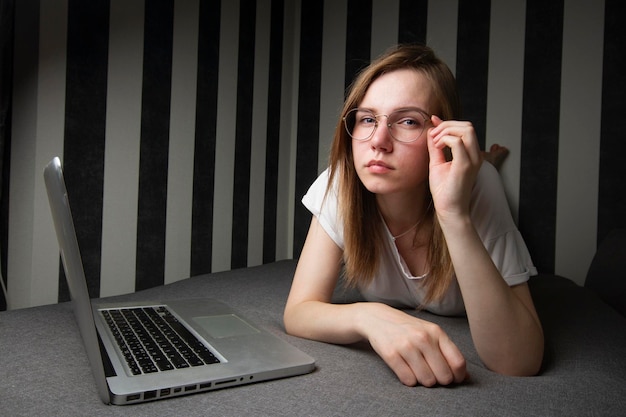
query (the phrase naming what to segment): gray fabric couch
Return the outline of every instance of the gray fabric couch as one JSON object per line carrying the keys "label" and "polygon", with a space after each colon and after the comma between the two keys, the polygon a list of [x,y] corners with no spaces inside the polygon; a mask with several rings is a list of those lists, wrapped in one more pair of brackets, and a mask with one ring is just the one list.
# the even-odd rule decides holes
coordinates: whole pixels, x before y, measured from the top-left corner
{"label": "gray fabric couch", "polygon": [[[530,285],[546,333],[546,355],[541,375],[534,377],[506,377],[491,372],[482,365],[473,346],[466,319],[441,317],[422,312],[417,314],[440,324],[457,344],[466,357],[472,380],[459,386],[430,388],[403,386],[367,344],[339,346],[291,337],[284,332],[282,313],[296,261],[281,261],[267,265],[196,277],[165,286],[114,298],[120,300],[178,298],[209,296],[225,301],[271,332],[288,341],[316,359],[317,369],[311,374],[125,407],[107,406],[100,402],[69,303],[46,306],[0,313],[0,415],[13,416],[63,415],[188,416],[204,415],[225,416],[257,415],[262,416],[401,416],[405,415],[460,416],[626,416],[626,318],[604,302],[593,292],[559,276],[543,275],[532,278]],[[338,288],[335,295],[336,302],[349,302],[358,298],[358,294]]]}

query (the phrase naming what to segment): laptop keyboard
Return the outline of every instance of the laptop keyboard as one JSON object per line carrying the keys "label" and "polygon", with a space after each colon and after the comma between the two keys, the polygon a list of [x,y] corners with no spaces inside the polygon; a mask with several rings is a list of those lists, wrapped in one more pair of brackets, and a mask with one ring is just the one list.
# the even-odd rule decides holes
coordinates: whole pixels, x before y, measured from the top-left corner
{"label": "laptop keyboard", "polygon": [[170,313],[164,305],[153,307],[108,309],[101,311],[133,375],[151,373],[219,363],[219,359]]}

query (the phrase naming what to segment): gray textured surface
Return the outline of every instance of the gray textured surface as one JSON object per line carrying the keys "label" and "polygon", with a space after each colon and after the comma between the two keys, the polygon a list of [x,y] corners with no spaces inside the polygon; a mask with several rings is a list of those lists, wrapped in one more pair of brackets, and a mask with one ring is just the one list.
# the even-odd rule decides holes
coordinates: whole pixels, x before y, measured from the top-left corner
{"label": "gray textured surface", "polygon": [[[208,275],[116,298],[127,300],[209,296],[225,301],[271,332],[286,340],[317,359],[317,368],[312,374],[126,407],[106,406],[100,402],[72,314],[70,303],[0,313],[0,415],[13,416],[65,415],[186,416],[206,415],[225,416],[255,415],[332,416],[470,415],[475,416],[626,415],[626,320],[589,291],[563,278],[546,275],[533,278],[530,285],[545,329],[547,345],[544,369],[540,376],[527,378],[504,377],[486,370],[477,358],[465,318],[447,318],[420,313],[444,328],[466,356],[472,381],[452,388],[404,387],[366,344],[351,346],[336,346],[292,337],[285,334],[282,323],[282,312],[295,265],[294,261],[283,261],[263,266]],[[356,295],[337,291],[336,301],[351,300]]]}

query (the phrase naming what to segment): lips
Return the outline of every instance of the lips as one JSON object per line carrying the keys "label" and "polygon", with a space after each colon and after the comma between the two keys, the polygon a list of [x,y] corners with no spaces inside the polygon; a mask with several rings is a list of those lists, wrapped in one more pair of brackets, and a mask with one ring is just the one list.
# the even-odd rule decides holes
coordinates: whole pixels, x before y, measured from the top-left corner
{"label": "lips", "polygon": [[366,167],[370,168],[373,167],[378,167],[387,169],[391,169],[393,168],[384,162],[379,160],[371,160],[371,161],[367,163]]}
{"label": "lips", "polygon": [[366,164],[366,168],[370,174],[385,174],[395,169],[393,167],[380,160],[372,160]]}

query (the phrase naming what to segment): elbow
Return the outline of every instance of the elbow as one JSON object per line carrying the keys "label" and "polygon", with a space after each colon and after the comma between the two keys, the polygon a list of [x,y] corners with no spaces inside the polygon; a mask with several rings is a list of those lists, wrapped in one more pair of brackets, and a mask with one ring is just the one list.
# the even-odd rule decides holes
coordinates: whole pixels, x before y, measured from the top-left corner
{"label": "elbow", "polygon": [[543,341],[535,347],[520,353],[512,354],[492,364],[484,363],[490,370],[499,374],[508,376],[525,377],[537,376],[541,371],[543,362],[544,350]]}
{"label": "elbow", "polygon": [[298,322],[295,316],[295,312],[293,311],[293,307],[286,306],[283,315],[283,323],[286,333],[293,336],[300,336],[298,329],[297,322]]}
{"label": "elbow", "polygon": [[542,362],[542,360],[537,360],[535,361],[529,361],[524,363],[520,363],[509,366],[504,366],[499,369],[497,368],[492,370],[497,373],[507,376],[524,377],[529,377],[536,376],[540,373]]}
{"label": "elbow", "polygon": [[287,334],[293,335],[292,326],[293,328],[293,326],[290,313],[287,307],[284,311],[283,314],[283,323],[285,330]]}
{"label": "elbow", "polygon": [[291,322],[286,314],[284,314],[283,317],[283,322],[284,328],[286,333],[290,335],[295,335],[293,328],[293,326]]}

